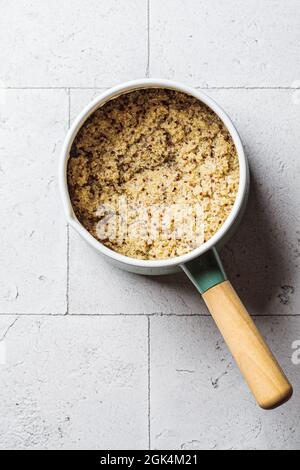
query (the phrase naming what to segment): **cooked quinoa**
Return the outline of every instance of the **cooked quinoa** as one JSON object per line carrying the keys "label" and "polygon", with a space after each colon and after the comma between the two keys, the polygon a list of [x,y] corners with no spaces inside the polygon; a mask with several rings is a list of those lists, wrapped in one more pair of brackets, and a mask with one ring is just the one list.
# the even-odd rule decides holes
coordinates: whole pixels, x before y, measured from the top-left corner
{"label": "cooked quinoa", "polygon": [[[67,171],[69,191],[74,211],[78,219],[92,235],[113,250],[127,256],[142,259],[165,259],[185,254],[211,238],[223,224],[231,211],[236,198],[239,182],[239,167],[237,154],[232,138],[222,122],[214,112],[191,96],[167,89],[148,89],[128,93],[108,102],[100,108],[85,122],[72,145]],[[194,228],[194,238],[175,236],[132,236],[119,237],[108,235],[99,237],[98,224],[109,219],[107,209],[119,207],[119,201],[127,200],[127,222],[132,227],[141,218],[142,208],[179,205],[201,205],[203,217],[202,241],[197,237],[198,227]],[[112,210],[120,222],[120,209]],[[160,219],[155,226],[160,234]]]}

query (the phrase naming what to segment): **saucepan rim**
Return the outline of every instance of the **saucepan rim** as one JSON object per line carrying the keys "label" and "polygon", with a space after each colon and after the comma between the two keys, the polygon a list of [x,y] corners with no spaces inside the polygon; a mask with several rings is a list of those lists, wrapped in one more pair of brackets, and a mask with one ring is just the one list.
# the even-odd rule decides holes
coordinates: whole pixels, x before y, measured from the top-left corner
{"label": "saucepan rim", "polygon": [[[65,215],[68,223],[92,246],[99,252],[107,257],[111,258],[120,263],[132,266],[144,268],[152,268],[173,267],[182,265],[200,256],[219,244],[232,228],[239,220],[240,213],[243,209],[247,193],[249,178],[249,171],[246,157],[240,137],[232,121],[225,111],[211,98],[201,91],[177,82],[163,79],[140,79],[121,84],[103,92],[85,107],[72,124],[67,134],[63,144],[59,165],[59,186]],[[142,260],[129,257],[118,253],[110,249],[92,236],[83,226],[78,220],[73,210],[69,194],[67,179],[67,165],[72,144],[81,127],[95,110],[102,106],[108,101],[115,98],[119,95],[143,88],[161,88],[170,89],[182,92],[192,96],[212,109],[220,118],[230,133],[236,148],[238,156],[240,173],[239,178],[239,186],[235,202],[230,214],[224,223],[213,237],[199,247],[184,255],[168,259],[158,260]]]}

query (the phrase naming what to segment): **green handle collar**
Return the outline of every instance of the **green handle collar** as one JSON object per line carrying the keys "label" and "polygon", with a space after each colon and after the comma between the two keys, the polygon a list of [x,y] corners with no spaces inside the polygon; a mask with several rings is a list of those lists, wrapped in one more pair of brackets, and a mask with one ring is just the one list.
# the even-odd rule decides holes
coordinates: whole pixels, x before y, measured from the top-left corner
{"label": "green handle collar", "polygon": [[181,267],[200,293],[203,294],[208,290],[217,285],[227,280],[227,276],[226,275],[219,256],[215,248],[205,253],[199,257],[185,264],[181,265]]}

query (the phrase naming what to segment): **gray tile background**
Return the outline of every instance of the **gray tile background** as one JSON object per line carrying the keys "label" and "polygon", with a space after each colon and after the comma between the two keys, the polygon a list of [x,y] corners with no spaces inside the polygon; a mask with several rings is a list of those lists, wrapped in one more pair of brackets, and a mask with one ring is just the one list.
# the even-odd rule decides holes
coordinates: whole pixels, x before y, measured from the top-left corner
{"label": "gray tile background", "polygon": [[[0,223],[2,237],[0,259],[0,448],[25,449],[67,448],[126,449],[300,449],[299,400],[299,366],[292,361],[293,343],[300,339],[300,295],[299,291],[300,235],[299,143],[300,129],[300,3],[296,0],[254,0],[247,2],[212,0],[109,0],[36,0],[2,1],[0,22]],[[239,231],[221,254],[233,282],[293,382],[295,393],[292,402],[269,414],[257,408],[197,293],[183,275],[153,279],[124,273],[106,264],[66,224],[62,213],[57,184],[57,163],[62,142],[70,123],[84,106],[104,89],[126,80],[146,76],[176,79],[204,90],[224,107],[238,127],[249,158],[252,172],[252,191],[247,213]]]}

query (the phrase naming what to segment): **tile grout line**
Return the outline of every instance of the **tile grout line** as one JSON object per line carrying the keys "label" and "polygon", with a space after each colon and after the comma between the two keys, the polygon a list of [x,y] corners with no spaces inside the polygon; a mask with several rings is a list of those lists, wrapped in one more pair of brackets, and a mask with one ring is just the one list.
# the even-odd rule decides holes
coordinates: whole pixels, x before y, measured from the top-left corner
{"label": "tile grout line", "polygon": [[68,93],[68,127],[70,130],[71,122],[71,88],[69,88],[67,89]]}
{"label": "tile grout line", "polygon": [[[147,357],[148,365],[147,369],[149,370],[147,374],[148,378],[148,389],[147,393],[148,407],[148,449],[151,450],[151,342],[150,333],[151,335],[150,326],[151,320],[149,315],[147,316],[148,334]],[[147,59],[146,74],[146,78],[150,78],[150,0],[147,0]]]}
{"label": "tile grout line", "polygon": [[244,85],[246,86],[203,86],[205,87],[199,86],[194,86],[195,89],[204,90],[242,90],[249,91],[254,90],[252,91],[259,90],[267,90],[265,91],[271,90],[278,91],[282,90],[291,91],[299,90],[300,88],[300,87],[282,86],[248,86]]}
{"label": "tile grout line", "polygon": [[147,61],[146,74],[146,78],[149,78],[150,76],[150,0],[147,0]]}
{"label": "tile grout line", "polygon": [[151,319],[149,315],[148,316],[148,447],[150,451],[151,449]]}
{"label": "tile grout line", "polygon": [[112,87],[106,86],[68,86],[51,86],[32,86],[20,87],[22,86],[16,87],[11,86],[1,87],[0,85],[0,90],[53,90],[98,90],[96,89],[103,90],[107,90],[111,88]]}
{"label": "tile grout line", "polygon": [[[272,90],[276,91],[277,90],[295,91],[300,90],[300,86],[295,87],[289,86],[206,86],[199,86],[191,84],[190,86],[196,89],[201,90],[260,90]],[[0,90],[47,90],[99,90],[107,90],[112,87],[106,86],[83,86],[79,87],[73,86],[68,87],[66,86],[49,87],[37,86],[29,86],[25,87],[0,87]],[[146,72],[147,78],[150,74],[150,30],[149,29],[148,52],[149,56],[147,60],[149,61],[149,70],[147,65],[147,70]],[[150,29],[150,19],[149,17],[149,27]]]}
{"label": "tile grout line", "polygon": [[[66,315],[69,315],[69,303],[69,291],[70,271],[70,231],[69,224],[67,224],[67,263],[66,284]],[[71,123],[71,89],[69,88],[67,89],[68,97],[68,129],[70,129]]]}
{"label": "tile grout line", "polygon": [[[73,313],[68,316],[71,317],[127,317],[131,318],[138,317],[156,318],[163,317],[193,318],[212,318],[209,313],[205,314],[193,313],[189,314],[171,313],[138,313],[134,314],[126,313]],[[0,316],[39,317],[44,317],[48,316],[55,317],[64,317],[67,315],[64,313],[53,313],[49,312],[43,313],[32,313],[34,312],[26,313],[12,313],[0,312]],[[262,318],[300,318],[300,314],[255,314],[250,316],[257,319]]]}

